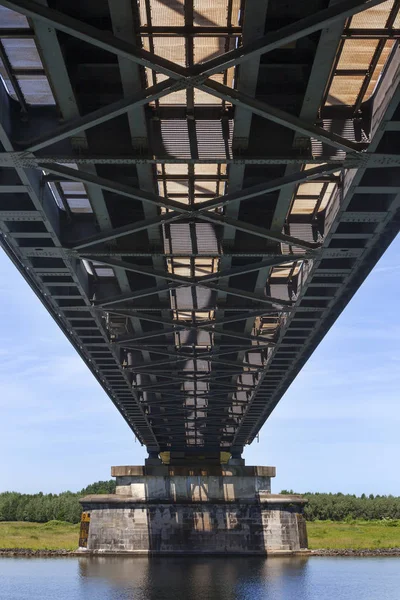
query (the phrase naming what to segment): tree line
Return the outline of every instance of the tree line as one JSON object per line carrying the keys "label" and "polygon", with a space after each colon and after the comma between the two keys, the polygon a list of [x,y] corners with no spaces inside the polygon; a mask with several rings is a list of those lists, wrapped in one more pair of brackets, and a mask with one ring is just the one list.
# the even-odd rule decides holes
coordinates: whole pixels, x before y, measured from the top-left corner
{"label": "tree line", "polygon": [[115,480],[101,481],[92,484],[75,493],[68,491],[58,494],[44,494],[40,492],[36,494],[23,494],[15,492],[6,492],[0,493],[0,521],[26,521],[43,523],[54,520],[78,523],[80,520],[82,510],[79,502],[79,498],[91,494],[109,494],[115,492]]}
{"label": "tree line", "polygon": [[[305,516],[308,521],[325,520],[339,521],[360,519],[361,520],[396,520],[400,519],[400,497],[389,495],[369,495],[363,494],[359,496],[349,494],[335,493],[307,493],[301,494],[309,500],[305,507]],[[294,491],[283,490],[281,493],[288,494]]]}
{"label": "tree line", "polygon": [[[81,508],[79,498],[91,494],[110,494],[115,493],[115,480],[96,482],[75,493],[68,491],[58,494],[23,494],[15,492],[6,492],[0,493],[0,521],[18,521],[45,522],[55,520],[76,523],[80,522]],[[338,493],[306,493],[302,495],[309,499],[304,511],[308,521],[325,520],[340,521],[352,519],[375,520],[400,520],[400,497],[362,494],[358,497],[354,495]],[[293,493],[293,491],[284,490],[280,493],[286,494]]]}

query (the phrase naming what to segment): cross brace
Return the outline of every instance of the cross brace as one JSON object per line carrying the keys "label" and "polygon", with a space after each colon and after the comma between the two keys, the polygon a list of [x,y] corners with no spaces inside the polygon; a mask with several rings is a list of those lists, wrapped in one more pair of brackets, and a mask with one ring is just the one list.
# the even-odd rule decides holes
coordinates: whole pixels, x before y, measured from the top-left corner
{"label": "cross brace", "polygon": [[[363,147],[315,125],[311,125],[291,115],[245,95],[215,81],[208,79],[210,75],[221,72],[254,56],[258,56],[323,28],[328,24],[338,19],[353,15],[367,8],[381,4],[384,0],[345,0],[302,20],[290,26],[268,34],[252,43],[190,68],[185,68],[163,58],[71,17],[30,0],[1,0],[1,4],[28,16],[39,19],[60,30],[84,41],[167,75],[168,79],[156,85],[141,91],[132,98],[122,100],[99,111],[93,118],[96,124],[114,117],[138,104],[143,105],[158,97],[185,88],[196,87],[218,97],[244,107],[262,116],[333,146],[352,152]],[[79,119],[75,119],[73,131],[68,130],[68,124],[30,146],[29,150],[37,150],[92,126],[89,115],[86,115],[79,129]]]}

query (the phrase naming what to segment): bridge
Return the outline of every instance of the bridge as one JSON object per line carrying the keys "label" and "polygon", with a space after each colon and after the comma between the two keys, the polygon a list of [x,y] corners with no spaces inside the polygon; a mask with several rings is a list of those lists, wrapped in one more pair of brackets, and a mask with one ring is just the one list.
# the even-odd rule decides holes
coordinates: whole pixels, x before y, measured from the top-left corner
{"label": "bridge", "polygon": [[244,446],[251,443],[291,383],[399,230],[400,181],[400,0],[303,0],[299,2],[265,0],[0,0],[0,230],[2,247],[75,348],[156,464],[160,453],[170,452],[171,464],[219,463],[223,451],[239,466]]}

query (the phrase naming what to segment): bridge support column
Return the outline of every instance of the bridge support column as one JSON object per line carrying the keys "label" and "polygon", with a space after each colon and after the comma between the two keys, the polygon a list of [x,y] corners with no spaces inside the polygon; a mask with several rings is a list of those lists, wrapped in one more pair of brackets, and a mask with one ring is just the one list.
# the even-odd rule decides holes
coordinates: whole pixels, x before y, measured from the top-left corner
{"label": "bridge support column", "polygon": [[145,465],[148,466],[155,466],[162,465],[162,461],[159,457],[159,452],[157,451],[153,451],[149,450],[148,453],[149,455],[147,459],[145,459]]}
{"label": "bridge support column", "polygon": [[215,466],[204,467],[172,466],[132,466],[112,467],[112,474],[117,480],[116,494],[87,496],[80,500],[87,519],[91,518],[86,551],[94,553],[169,554],[290,554],[307,547],[307,537],[303,509],[306,501],[299,496],[287,495],[272,495],[270,483],[275,474],[275,467]]}

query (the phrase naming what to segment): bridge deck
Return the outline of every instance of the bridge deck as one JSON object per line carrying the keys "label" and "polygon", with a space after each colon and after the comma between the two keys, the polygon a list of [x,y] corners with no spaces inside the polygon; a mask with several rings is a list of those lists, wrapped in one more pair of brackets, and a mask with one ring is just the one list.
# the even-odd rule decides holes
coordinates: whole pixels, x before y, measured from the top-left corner
{"label": "bridge deck", "polygon": [[141,442],[152,452],[172,450],[198,454],[227,451],[237,455],[252,441],[290,384],[398,231],[400,187],[399,119],[400,79],[400,1],[306,0],[286,4],[279,0],[87,0],[75,4],[64,0],[0,0],[0,143],[0,222],[1,244],[82,357]]}

